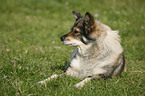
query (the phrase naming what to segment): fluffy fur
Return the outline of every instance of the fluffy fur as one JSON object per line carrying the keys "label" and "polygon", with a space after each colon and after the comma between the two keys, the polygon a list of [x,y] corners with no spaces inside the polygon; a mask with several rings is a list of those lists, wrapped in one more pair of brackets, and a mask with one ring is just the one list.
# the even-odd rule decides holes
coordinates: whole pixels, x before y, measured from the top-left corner
{"label": "fluffy fur", "polygon": [[[125,68],[125,60],[123,54],[123,49],[120,44],[120,36],[118,35],[118,31],[112,31],[111,28],[104,24],[96,20],[94,20],[93,16],[88,12],[84,15],[86,16],[81,16],[81,14],[74,11],[73,10],[73,14],[76,21],[71,29],[71,31],[61,37],[61,41],[66,45],[71,46],[75,46],[77,47],[73,52],[71,55],[71,59],[69,63],[66,66],[64,72],[67,76],[68,75],[79,78],[85,78],[83,81],[75,85],[77,87],[83,86],[85,82],[87,82],[93,78],[102,78],[107,79],[107,78],[119,75]],[[42,81],[38,83],[45,83]],[[57,77],[56,74],[55,76],[51,76],[53,77]]]}

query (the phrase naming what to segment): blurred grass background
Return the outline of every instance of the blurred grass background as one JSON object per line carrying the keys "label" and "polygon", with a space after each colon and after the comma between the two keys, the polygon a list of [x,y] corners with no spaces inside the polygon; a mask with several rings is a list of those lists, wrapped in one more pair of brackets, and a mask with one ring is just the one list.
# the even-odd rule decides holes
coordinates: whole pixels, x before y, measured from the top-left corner
{"label": "blurred grass background", "polygon": [[[145,96],[145,53],[145,20],[144,22],[145,14],[145,0],[0,0],[0,87],[0,96],[11,96],[18,95],[23,96],[27,95],[48,96],[97,96],[101,95],[106,96]],[[63,76],[60,78],[55,79],[45,85],[35,84],[39,81],[44,79],[53,74],[61,72],[61,71],[65,65],[66,61],[69,61],[69,56],[74,48],[63,45],[60,41],[59,37],[69,31],[74,22],[72,14],[72,10],[79,11],[83,16],[88,10],[97,19],[103,23],[109,26],[114,30],[119,30],[122,41],[121,43],[124,49],[124,53],[126,57],[127,68],[127,72],[116,78],[110,79],[106,81],[98,80],[93,80],[89,83],[85,85],[83,89],[77,89],[72,86],[82,80],[68,76]]]}

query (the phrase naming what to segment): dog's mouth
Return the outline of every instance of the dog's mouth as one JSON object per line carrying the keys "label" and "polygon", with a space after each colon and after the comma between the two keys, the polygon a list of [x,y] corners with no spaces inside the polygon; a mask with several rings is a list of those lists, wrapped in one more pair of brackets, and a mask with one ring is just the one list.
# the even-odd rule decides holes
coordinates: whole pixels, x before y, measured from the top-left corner
{"label": "dog's mouth", "polygon": [[74,46],[71,44],[64,44],[67,46]]}
{"label": "dog's mouth", "polygon": [[67,46],[73,46],[73,44],[67,42],[67,41],[63,41],[61,42]]}
{"label": "dog's mouth", "polygon": [[65,41],[60,41],[67,46],[76,46],[76,44],[74,43],[70,43],[69,41],[63,40]]}

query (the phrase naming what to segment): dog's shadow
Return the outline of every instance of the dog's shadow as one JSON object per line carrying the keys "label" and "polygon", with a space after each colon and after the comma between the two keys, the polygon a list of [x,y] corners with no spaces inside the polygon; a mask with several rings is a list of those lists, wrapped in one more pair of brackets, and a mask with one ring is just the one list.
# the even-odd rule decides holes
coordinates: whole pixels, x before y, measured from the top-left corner
{"label": "dog's shadow", "polygon": [[66,66],[68,63],[68,61],[65,61],[64,65],[53,65],[51,66],[51,70],[55,71],[56,70],[62,70],[62,71],[66,70]]}

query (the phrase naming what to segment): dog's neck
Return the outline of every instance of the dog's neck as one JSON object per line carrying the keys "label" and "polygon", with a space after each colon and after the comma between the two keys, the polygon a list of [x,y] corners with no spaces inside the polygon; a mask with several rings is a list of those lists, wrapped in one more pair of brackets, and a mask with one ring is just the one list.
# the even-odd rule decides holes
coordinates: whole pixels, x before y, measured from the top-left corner
{"label": "dog's neck", "polygon": [[87,53],[88,49],[92,46],[90,45],[80,45],[82,46],[78,46],[78,51],[81,56],[88,56],[90,54],[87,54],[88,52]]}
{"label": "dog's neck", "polygon": [[92,58],[97,57],[99,55],[107,54],[105,53],[110,51],[110,49],[106,49],[106,45],[107,47],[106,42],[103,41],[105,40],[99,40],[99,39],[94,42],[96,43],[91,43],[87,45],[82,45],[78,47],[78,51],[79,55],[83,57],[85,57],[89,58],[87,57]]}
{"label": "dog's neck", "polygon": [[[91,42],[91,44],[79,46],[78,48],[78,52],[80,56],[85,57],[95,56],[93,55],[99,52],[97,52],[98,50],[97,44],[92,44]],[[95,51],[95,52],[94,53],[94,51]]]}

